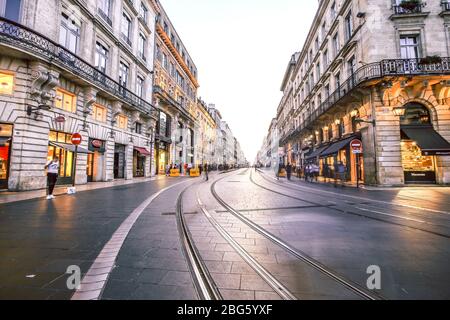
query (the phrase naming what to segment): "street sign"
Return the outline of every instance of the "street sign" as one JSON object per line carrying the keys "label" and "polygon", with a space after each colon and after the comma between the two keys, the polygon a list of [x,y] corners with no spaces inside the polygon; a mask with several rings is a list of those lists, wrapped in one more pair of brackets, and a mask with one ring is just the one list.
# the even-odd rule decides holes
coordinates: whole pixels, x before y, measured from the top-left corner
{"label": "street sign", "polygon": [[77,133],[74,133],[72,136],[72,137],[71,141],[73,145],[77,146],[81,144],[82,142],[82,138],[81,134]]}
{"label": "street sign", "polygon": [[363,146],[362,142],[358,139],[354,139],[350,144],[351,149],[353,154],[362,154],[363,152]]}

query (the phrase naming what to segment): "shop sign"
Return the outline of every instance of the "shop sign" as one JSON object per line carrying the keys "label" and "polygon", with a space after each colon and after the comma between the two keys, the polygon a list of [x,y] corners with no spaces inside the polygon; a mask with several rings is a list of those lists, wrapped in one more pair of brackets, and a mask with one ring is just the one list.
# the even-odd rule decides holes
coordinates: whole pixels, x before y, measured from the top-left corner
{"label": "shop sign", "polygon": [[405,171],[405,181],[406,183],[410,182],[423,183],[435,183],[436,181],[436,173],[433,171]]}
{"label": "shop sign", "polygon": [[92,142],[91,143],[94,148],[101,148],[103,146],[103,142],[99,140],[92,140]]}
{"label": "shop sign", "polygon": [[352,151],[353,154],[362,154],[363,152],[363,147],[362,143],[359,139],[355,139],[350,143],[350,147]]}
{"label": "shop sign", "polygon": [[56,117],[55,120],[56,123],[63,123],[67,120],[66,119],[65,117],[61,115],[61,116]]}
{"label": "shop sign", "polygon": [[450,155],[450,151],[424,151],[423,154],[425,156],[448,156]]}

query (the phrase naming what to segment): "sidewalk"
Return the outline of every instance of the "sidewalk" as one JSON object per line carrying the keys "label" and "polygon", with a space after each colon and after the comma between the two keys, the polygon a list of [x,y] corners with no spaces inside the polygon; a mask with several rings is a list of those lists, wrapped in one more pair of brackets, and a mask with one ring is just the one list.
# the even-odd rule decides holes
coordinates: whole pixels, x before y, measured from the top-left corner
{"label": "sidewalk", "polygon": [[[108,182],[94,182],[83,185],[76,186],[77,192],[81,192],[115,187],[118,186],[134,184],[142,183],[164,179],[168,178],[164,176],[157,176],[150,178],[136,178],[132,180],[119,180]],[[0,192],[0,204],[10,203],[15,202],[46,197],[46,189],[42,189],[40,190],[27,191],[19,192]],[[54,193],[55,196],[59,196],[67,194],[67,186],[56,186]]]}
{"label": "sidewalk", "polygon": [[[366,185],[361,182],[359,186],[359,189],[370,191],[392,190],[396,191],[406,189],[412,189],[435,188],[444,188],[450,189],[450,186],[446,185],[428,184],[415,184],[399,186],[372,186]],[[314,184],[328,186],[335,186],[335,180],[329,178],[325,179],[324,177],[318,177],[318,181],[312,181],[314,182],[307,181],[303,178],[299,179],[295,174],[293,174],[290,182],[301,182],[309,184]],[[339,189],[341,187],[357,189],[357,185],[356,182],[346,182],[343,184],[338,180],[336,185]],[[263,173],[268,175],[273,174],[273,171],[262,170]],[[282,179],[287,179],[285,178],[279,178]]]}

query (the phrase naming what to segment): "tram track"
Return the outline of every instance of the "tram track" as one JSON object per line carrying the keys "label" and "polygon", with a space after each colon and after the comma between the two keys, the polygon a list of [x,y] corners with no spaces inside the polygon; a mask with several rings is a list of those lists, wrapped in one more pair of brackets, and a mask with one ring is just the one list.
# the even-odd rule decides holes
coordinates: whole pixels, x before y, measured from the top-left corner
{"label": "tram track", "polygon": [[[399,222],[392,221],[381,218],[381,216],[384,216],[396,219],[400,219],[436,227],[441,227],[448,228],[448,226],[433,223],[422,220],[406,217],[396,215],[367,209],[359,207],[356,207],[358,210],[375,214],[380,217],[371,216],[357,212],[341,209],[336,206],[338,204],[333,204],[325,206],[323,204],[294,196],[283,193],[264,186],[254,181],[253,176],[253,172],[251,172],[250,177],[251,183],[267,191],[286,197],[318,206],[327,207],[340,213],[343,214],[351,215],[369,219],[410,229],[427,233],[444,238],[450,239],[450,235],[444,233],[433,231],[419,227],[403,224]],[[261,173],[260,176],[266,181],[279,187],[299,192],[300,189],[284,185],[282,185],[270,180]],[[301,191],[323,197],[326,197],[318,193],[301,189]],[[367,202],[372,200],[364,198]]]}
{"label": "tram track", "polygon": [[185,220],[183,210],[183,197],[188,188],[192,187],[192,184],[182,191],[177,200],[176,213],[176,219],[183,252],[186,258],[187,263],[193,279],[194,285],[200,299],[203,300],[223,300],[222,296],[200,255]]}
{"label": "tram track", "polygon": [[215,181],[210,188],[210,192],[219,204],[235,217],[256,232],[282,249],[289,254],[313,268],[356,295],[366,300],[380,300],[384,299],[380,295],[373,293],[341,275],[334,270],[322,264],[307,254],[293,247],[289,244],[254,222],[235,209],[222,198],[219,195],[216,190],[216,184],[228,177],[226,176]]}
{"label": "tram track", "polygon": [[204,214],[210,223],[216,230],[233,248],[240,256],[283,300],[297,300],[297,297],[285,286],[279,281],[265,268],[255,259],[253,258],[251,254],[242,247],[220,224],[211,214],[206,208],[197,193],[197,198],[198,204]]}

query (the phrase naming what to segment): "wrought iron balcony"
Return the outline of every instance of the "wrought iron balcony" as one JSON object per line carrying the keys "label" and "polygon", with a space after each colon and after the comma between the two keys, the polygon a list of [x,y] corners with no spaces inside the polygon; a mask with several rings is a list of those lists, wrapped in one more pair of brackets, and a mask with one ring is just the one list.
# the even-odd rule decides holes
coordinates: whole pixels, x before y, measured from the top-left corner
{"label": "wrought iron balcony", "polygon": [[158,118],[159,111],[148,102],[142,99],[132,92],[124,88],[116,81],[111,78],[65,48],[41,34],[38,33],[26,27],[9,20],[0,17],[0,45],[5,45],[24,52],[44,60],[48,61],[88,82],[109,94],[124,102],[128,105],[143,113],[147,114],[155,118]]}
{"label": "wrought iron balcony", "polygon": [[307,116],[305,120],[297,129],[292,132],[288,132],[285,137],[281,140],[281,144],[285,143],[308,128],[311,130],[310,126],[321,116],[327,112],[346,96],[354,89],[364,83],[371,80],[381,79],[384,77],[398,76],[431,75],[450,75],[450,58],[430,57],[431,58],[407,59],[397,59],[383,60],[379,62],[368,64],[360,68],[338,88],[321,104]]}
{"label": "wrought iron balcony", "polygon": [[450,11],[450,2],[446,1],[444,1],[440,4],[442,5],[443,11]]}
{"label": "wrought iron balcony", "polygon": [[393,6],[394,13],[397,15],[410,14],[415,14],[422,13],[422,10],[426,5],[427,4],[421,1],[407,0],[403,0],[400,4],[396,5]]}
{"label": "wrought iron balcony", "polygon": [[98,14],[108,25],[112,26],[112,21],[109,16],[109,15],[104,12],[103,11],[102,9],[98,8]]}

